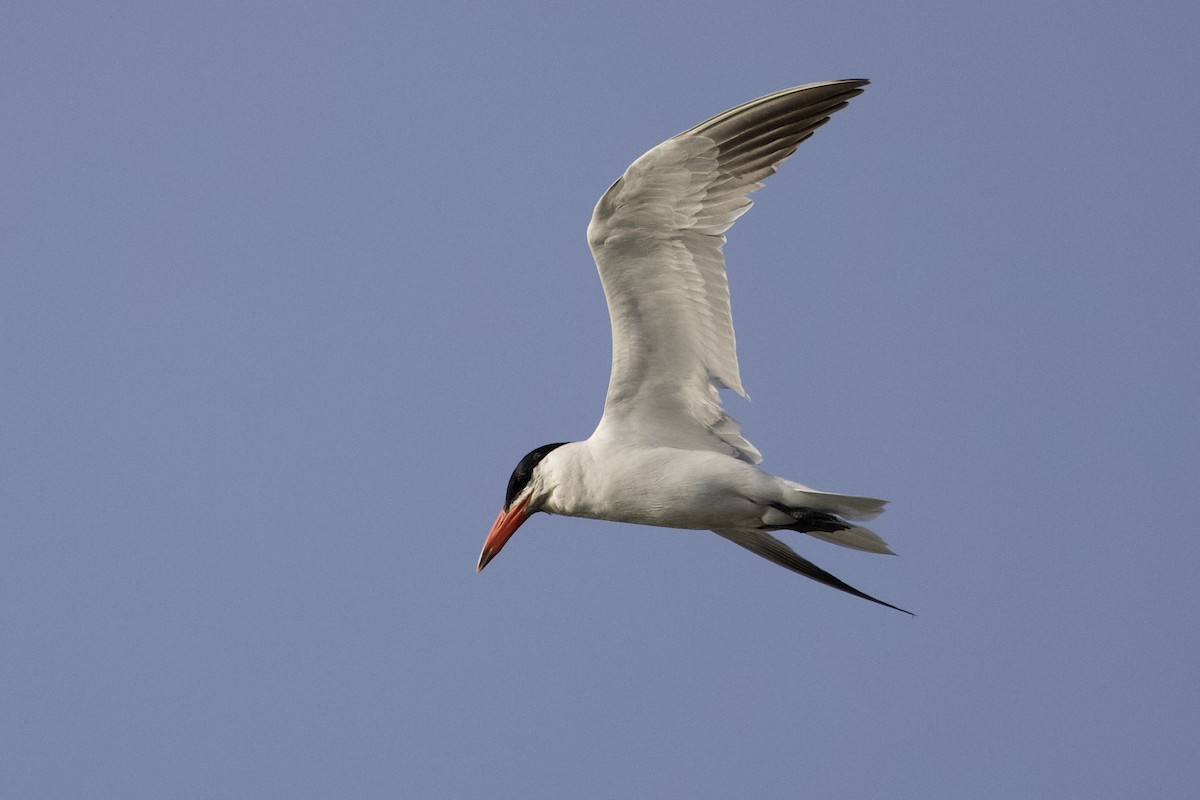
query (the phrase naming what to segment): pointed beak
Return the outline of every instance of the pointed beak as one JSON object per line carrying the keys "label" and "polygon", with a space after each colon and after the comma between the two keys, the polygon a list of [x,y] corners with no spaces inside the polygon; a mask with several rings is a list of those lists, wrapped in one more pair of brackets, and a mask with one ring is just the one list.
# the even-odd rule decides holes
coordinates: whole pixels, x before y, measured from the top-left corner
{"label": "pointed beak", "polygon": [[510,509],[502,510],[495,521],[486,539],[477,564],[477,572],[482,570],[500,551],[516,531],[530,515],[526,510],[528,503],[528,498],[522,501],[514,504]]}

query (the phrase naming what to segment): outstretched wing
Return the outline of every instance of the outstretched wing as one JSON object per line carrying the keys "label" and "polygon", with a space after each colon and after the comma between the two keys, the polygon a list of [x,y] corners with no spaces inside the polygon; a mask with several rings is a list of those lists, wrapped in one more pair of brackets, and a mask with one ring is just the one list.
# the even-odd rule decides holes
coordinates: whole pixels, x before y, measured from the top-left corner
{"label": "outstretched wing", "polygon": [[726,231],[752,204],[748,196],[828,118],[864,89],[867,80],[840,80],[784,90],[738,106],[664,142],[637,159],[598,201],[587,234],[603,285],[611,319],[613,344],[612,369],[603,416],[594,436],[727,453],[754,464],[762,459],[757,449],[741,435],[737,424],[721,407],[718,388],[727,387],[745,396],[740,380],[722,247]]}
{"label": "outstretched wing", "polygon": [[850,594],[913,616],[913,613],[869,595],[851,586],[797,554],[794,550],[765,531],[745,530],[714,530],[717,534],[774,563],[826,585]]}

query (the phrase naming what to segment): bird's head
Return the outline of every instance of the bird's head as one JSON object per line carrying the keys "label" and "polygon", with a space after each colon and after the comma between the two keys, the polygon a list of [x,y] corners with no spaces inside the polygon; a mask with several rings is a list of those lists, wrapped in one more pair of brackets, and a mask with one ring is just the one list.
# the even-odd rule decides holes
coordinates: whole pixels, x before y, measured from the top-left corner
{"label": "bird's head", "polygon": [[538,447],[524,456],[514,470],[508,483],[504,506],[494,523],[486,539],[478,561],[477,571],[481,571],[500,551],[515,532],[531,515],[541,510],[548,487],[538,466],[550,452],[567,443],[553,443]]}

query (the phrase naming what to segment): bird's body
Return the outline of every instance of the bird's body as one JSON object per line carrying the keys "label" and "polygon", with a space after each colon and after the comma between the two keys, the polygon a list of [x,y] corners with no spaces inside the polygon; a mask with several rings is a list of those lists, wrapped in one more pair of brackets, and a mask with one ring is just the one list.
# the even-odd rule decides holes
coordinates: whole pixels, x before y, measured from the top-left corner
{"label": "bird's body", "polygon": [[[796,519],[779,508],[807,508],[860,520],[877,515],[884,501],[819,492],[772,475],[755,466],[720,453],[664,447],[624,446],[593,438],[559,447],[541,462],[541,484],[547,488],[542,510],[552,514],[696,530],[789,527]],[[876,547],[864,548],[887,553],[881,542]]]}
{"label": "bird's body", "polygon": [[705,530],[714,527],[741,527],[759,524],[764,509],[781,494],[773,483],[778,479],[750,465],[718,453],[663,447],[628,447],[591,439],[568,444],[551,454],[541,463],[550,488],[542,509],[550,513],[657,526]]}
{"label": "bird's body", "polygon": [[724,233],[750,206],[749,194],[823,122],[863,90],[866,80],[846,80],[789,89],[746,103],[672,138],[638,158],[598,201],[587,235],[604,286],[613,332],[613,364],[603,417],[588,440],[542,446],[522,459],[510,479],[505,505],[485,543],[477,568],[484,568],[527,517],[538,512],[675,528],[710,530],[781,565],[852,594],[892,607],[847,585],[797,555],[770,533],[784,529],[804,532],[833,543],[869,552],[890,553],[880,537],[848,520],[866,520],[882,512],[883,500],[817,491],[758,469],[762,457],[722,408],[718,390],[725,387],[742,394],[723,256]]}

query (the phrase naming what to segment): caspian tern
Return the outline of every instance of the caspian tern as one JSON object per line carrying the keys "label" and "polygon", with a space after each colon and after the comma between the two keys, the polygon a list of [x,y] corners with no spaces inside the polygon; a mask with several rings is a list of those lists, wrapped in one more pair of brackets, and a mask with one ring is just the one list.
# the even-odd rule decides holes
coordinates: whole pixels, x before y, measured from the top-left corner
{"label": "caspian tern", "polygon": [[838,545],[874,553],[892,553],[880,536],[854,523],[880,514],[886,500],[818,491],[758,469],[761,456],[722,407],[718,390],[726,387],[746,397],[740,380],[722,247],[727,229],[752,205],[748,196],[821,125],[862,91],[867,80],[853,79],[818,83],[780,91],[738,106],[665,141],[638,158],[600,198],[588,227],[588,239],[605,291],[612,327],[612,368],[602,419],[588,440],[544,445],[523,456],[510,477],[503,507],[484,544],[476,569],[483,570],[527,518],[537,512],[675,528],[709,530],[775,563],[827,585],[899,611],[897,607],[859,591],[801,557],[770,533],[781,530],[799,531]]}

